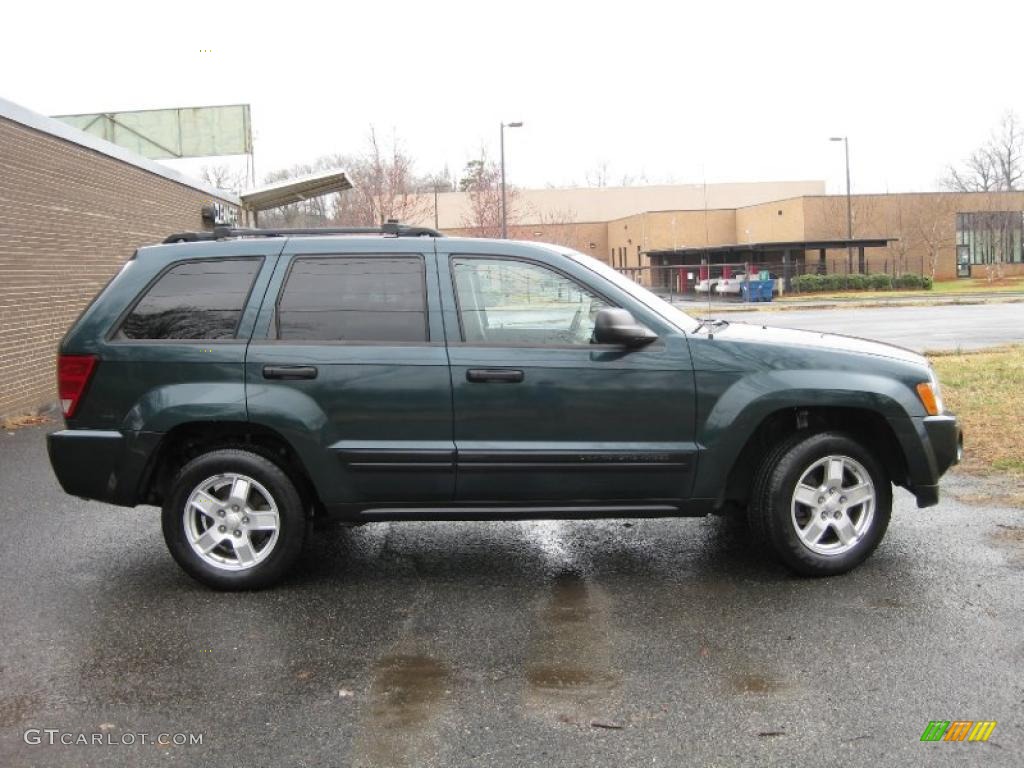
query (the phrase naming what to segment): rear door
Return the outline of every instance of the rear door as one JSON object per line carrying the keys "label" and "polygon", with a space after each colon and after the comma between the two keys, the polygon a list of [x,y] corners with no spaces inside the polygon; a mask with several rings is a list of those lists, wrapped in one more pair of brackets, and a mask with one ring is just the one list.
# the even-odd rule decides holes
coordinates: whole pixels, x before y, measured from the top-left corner
{"label": "rear door", "polygon": [[146,249],[120,272],[110,296],[133,296],[130,304],[107,300],[94,304],[66,338],[64,352],[97,354],[101,360],[74,420],[93,427],[163,432],[185,421],[241,421],[245,419],[243,368],[247,340],[252,332],[260,302],[282,243],[241,239],[235,242],[156,246]]}
{"label": "rear door", "polygon": [[250,420],[276,428],[296,445],[326,504],[364,506],[397,502],[447,502],[453,498],[454,462],[450,376],[441,323],[433,242],[425,239],[390,238],[358,239],[292,238],[286,246],[268,292],[246,360],[247,400]]}

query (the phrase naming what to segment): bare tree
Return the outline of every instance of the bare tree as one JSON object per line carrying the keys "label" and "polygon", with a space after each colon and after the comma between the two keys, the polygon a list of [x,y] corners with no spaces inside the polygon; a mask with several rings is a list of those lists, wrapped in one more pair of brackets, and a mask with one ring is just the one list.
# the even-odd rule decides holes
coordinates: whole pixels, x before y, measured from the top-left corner
{"label": "bare tree", "polygon": [[[472,160],[467,163],[459,183],[459,190],[467,193],[468,201],[468,209],[461,221],[463,228],[472,230],[474,236],[481,237],[497,238],[501,237],[502,207],[501,172],[500,167],[487,157],[486,150],[481,149],[479,158]],[[507,185],[505,194],[506,220],[511,225],[519,219],[519,192],[513,187]]]}
{"label": "bare tree", "polygon": [[261,214],[261,222],[273,226],[311,227],[324,226],[378,226],[390,219],[402,221],[415,220],[427,213],[430,201],[418,193],[423,180],[414,175],[414,162],[395,135],[384,145],[378,138],[375,128],[371,125],[364,150],[354,155],[333,154],[321,157],[311,163],[299,164],[267,174],[265,179],[268,183],[298,177],[319,171],[334,169],[346,169],[355,189],[290,204]]}
{"label": "bare tree", "polygon": [[410,155],[406,152],[397,136],[393,135],[388,145],[382,145],[377,136],[375,128],[370,126],[365,151],[357,156],[349,169],[355,186],[351,208],[339,213],[352,220],[338,223],[367,226],[376,226],[392,219],[401,221],[414,220],[426,215],[430,203],[418,192],[420,180],[414,174],[414,163]]}
{"label": "bare tree", "polygon": [[[955,199],[943,194],[926,194],[908,196],[896,195],[897,204],[895,232],[898,238],[892,249],[903,259],[902,270],[917,271],[929,275],[934,279],[943,253],[955,247],[955,234],[954,217],[957,211]],[[907,264],[908,255],[912,253],[921,253],[920,264]]]}
{"label": "bare tree", "polygon": [[994,210],[999,206],[996,201],[988,201],[984,209],[964,214],[972,231],[973,263],[983,266],[986,279],[990,282],[1001,280],[1005,275],[1005,264],[1012,260],[1016,245],[1017,234],[1020,224],[1020,212]]}
{"label": "bare tree", "polygon": [[601,188],[608,186],[609,172],[609,167],[607,161],[602,160],[592,169],[585,174],[585,181],[587,186]]}
{"label": "bare tree", "polygon": [[1018,191],[1024,188],[1024,128],[1015,112],[1007,111],[987,142],[969,155],[959,167],[951,166],[942,184],[951,191],[968,192]]}
{"label": "bare tree", "polygon": [[447,164],[441,171],[425,175],[417,179],[414,184],[416,192],[422,194],[431,194],[435,192],[442,193],[452,192],[456,190],[456,186]]}
{"label": "bare tree", "polygon": [[222,163],[214,165],[204,165],[201,170],[201,179],[216,188],[232,192],[236,194],[240,193],[245,185],[246,175],[244,171]]}
{"label": "bare tree", "polygon": [[573,209],[569,208],[545,211],[534,208],[531,212],[530,219],[535,224],[520,224],[509,228],[509,234],[514,239],[536,240],[542,242],[574,248],[580,250],[586,250],[586,246],[582,243],[582,239],[576,213]]}

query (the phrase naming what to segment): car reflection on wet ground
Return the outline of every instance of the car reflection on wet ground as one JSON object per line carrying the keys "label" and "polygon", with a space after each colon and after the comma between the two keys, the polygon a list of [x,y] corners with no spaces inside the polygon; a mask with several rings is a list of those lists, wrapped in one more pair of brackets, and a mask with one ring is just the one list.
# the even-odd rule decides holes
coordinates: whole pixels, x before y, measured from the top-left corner
{"label": "car reflection on wet ground", "polygon": [[[921,511],[900,491],[888,537],[867,564],[843,578],[796,579],[752,548],[741,525],[720,519],[424,523],[381,523],[319,532],[301,566],[280,588],[258,593],[217,594],[188,580],[166,554],[154,508],[120,509],[65,497],[50,474],[40,427],[0,435],[0,478],[5,496],[0,564],[6,588],[0,597],[4,641],[0,648],[0,765],[136,765],[165,760],[176,765],[236,764],[397,766],[668,765],[920,764],[925,747],[930,762],[962,764],[968,749],[989,765],[1016,765],[1023,745],[1024,655],[1020,585],[1024,567],[1024,510],[976,505],[982,482],[954,474],[940,507]],[[27,727],[106,733],[192,731],[204,733],[203,746],[31,746],[22,737]],[[934,719],[986,719],[1000,722],[987,744],[920,744],[921,732]]]}

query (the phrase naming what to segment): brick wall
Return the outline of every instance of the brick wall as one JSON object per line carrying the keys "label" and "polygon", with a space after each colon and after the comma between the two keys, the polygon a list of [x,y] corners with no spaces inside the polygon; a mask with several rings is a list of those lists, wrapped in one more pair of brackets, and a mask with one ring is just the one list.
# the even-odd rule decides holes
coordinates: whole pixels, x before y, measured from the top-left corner
{"label": "brick wall", "polygon": [[107,156],[0,117],[0,417],[32,412],[55,401],[55,351],[60,339],[82,309],[139,246],[159,241],[170,232],[202,229],[201,206],[212,201],[208,194]]}

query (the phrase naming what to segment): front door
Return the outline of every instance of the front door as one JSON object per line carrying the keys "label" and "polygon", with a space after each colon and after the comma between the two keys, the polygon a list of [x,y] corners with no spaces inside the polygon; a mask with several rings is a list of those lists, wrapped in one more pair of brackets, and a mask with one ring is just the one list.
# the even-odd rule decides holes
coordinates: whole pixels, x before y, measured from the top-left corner
{"label": "front door", "polygon": [[970,246],[966,245],[960,245],[957,249],[957,278],[966,278],[971,276],[970,250]]}
{"label": "front door", "polygon": [[[577,264],[551,263],[501,254],[438,253],[438,261],[453,384],[454,430],[458,462],[456,497],[461,503],[515,501],[570,503],[595,507],[607,501],[644,500],[678,501],[689,494],[694,458],[694,376],[685,337],[648,311],[644,316],[626,302],[626,294]],[[635,350],[592,343],[596,313],[605,306],[625,306],[660,335],[658,341]]]}
{"label": "front door", "polygon": [[297,447],[327,506],[350,504],[365,506],[414,501],[448,503],[453,499],[455,474],[450,377],[440,314],[432,241],[382,237],[367,250],[350,251],[336,241],[294,237],[286,247],[268,291],[246,359],[247,402],[250,420],[276,428]]}

